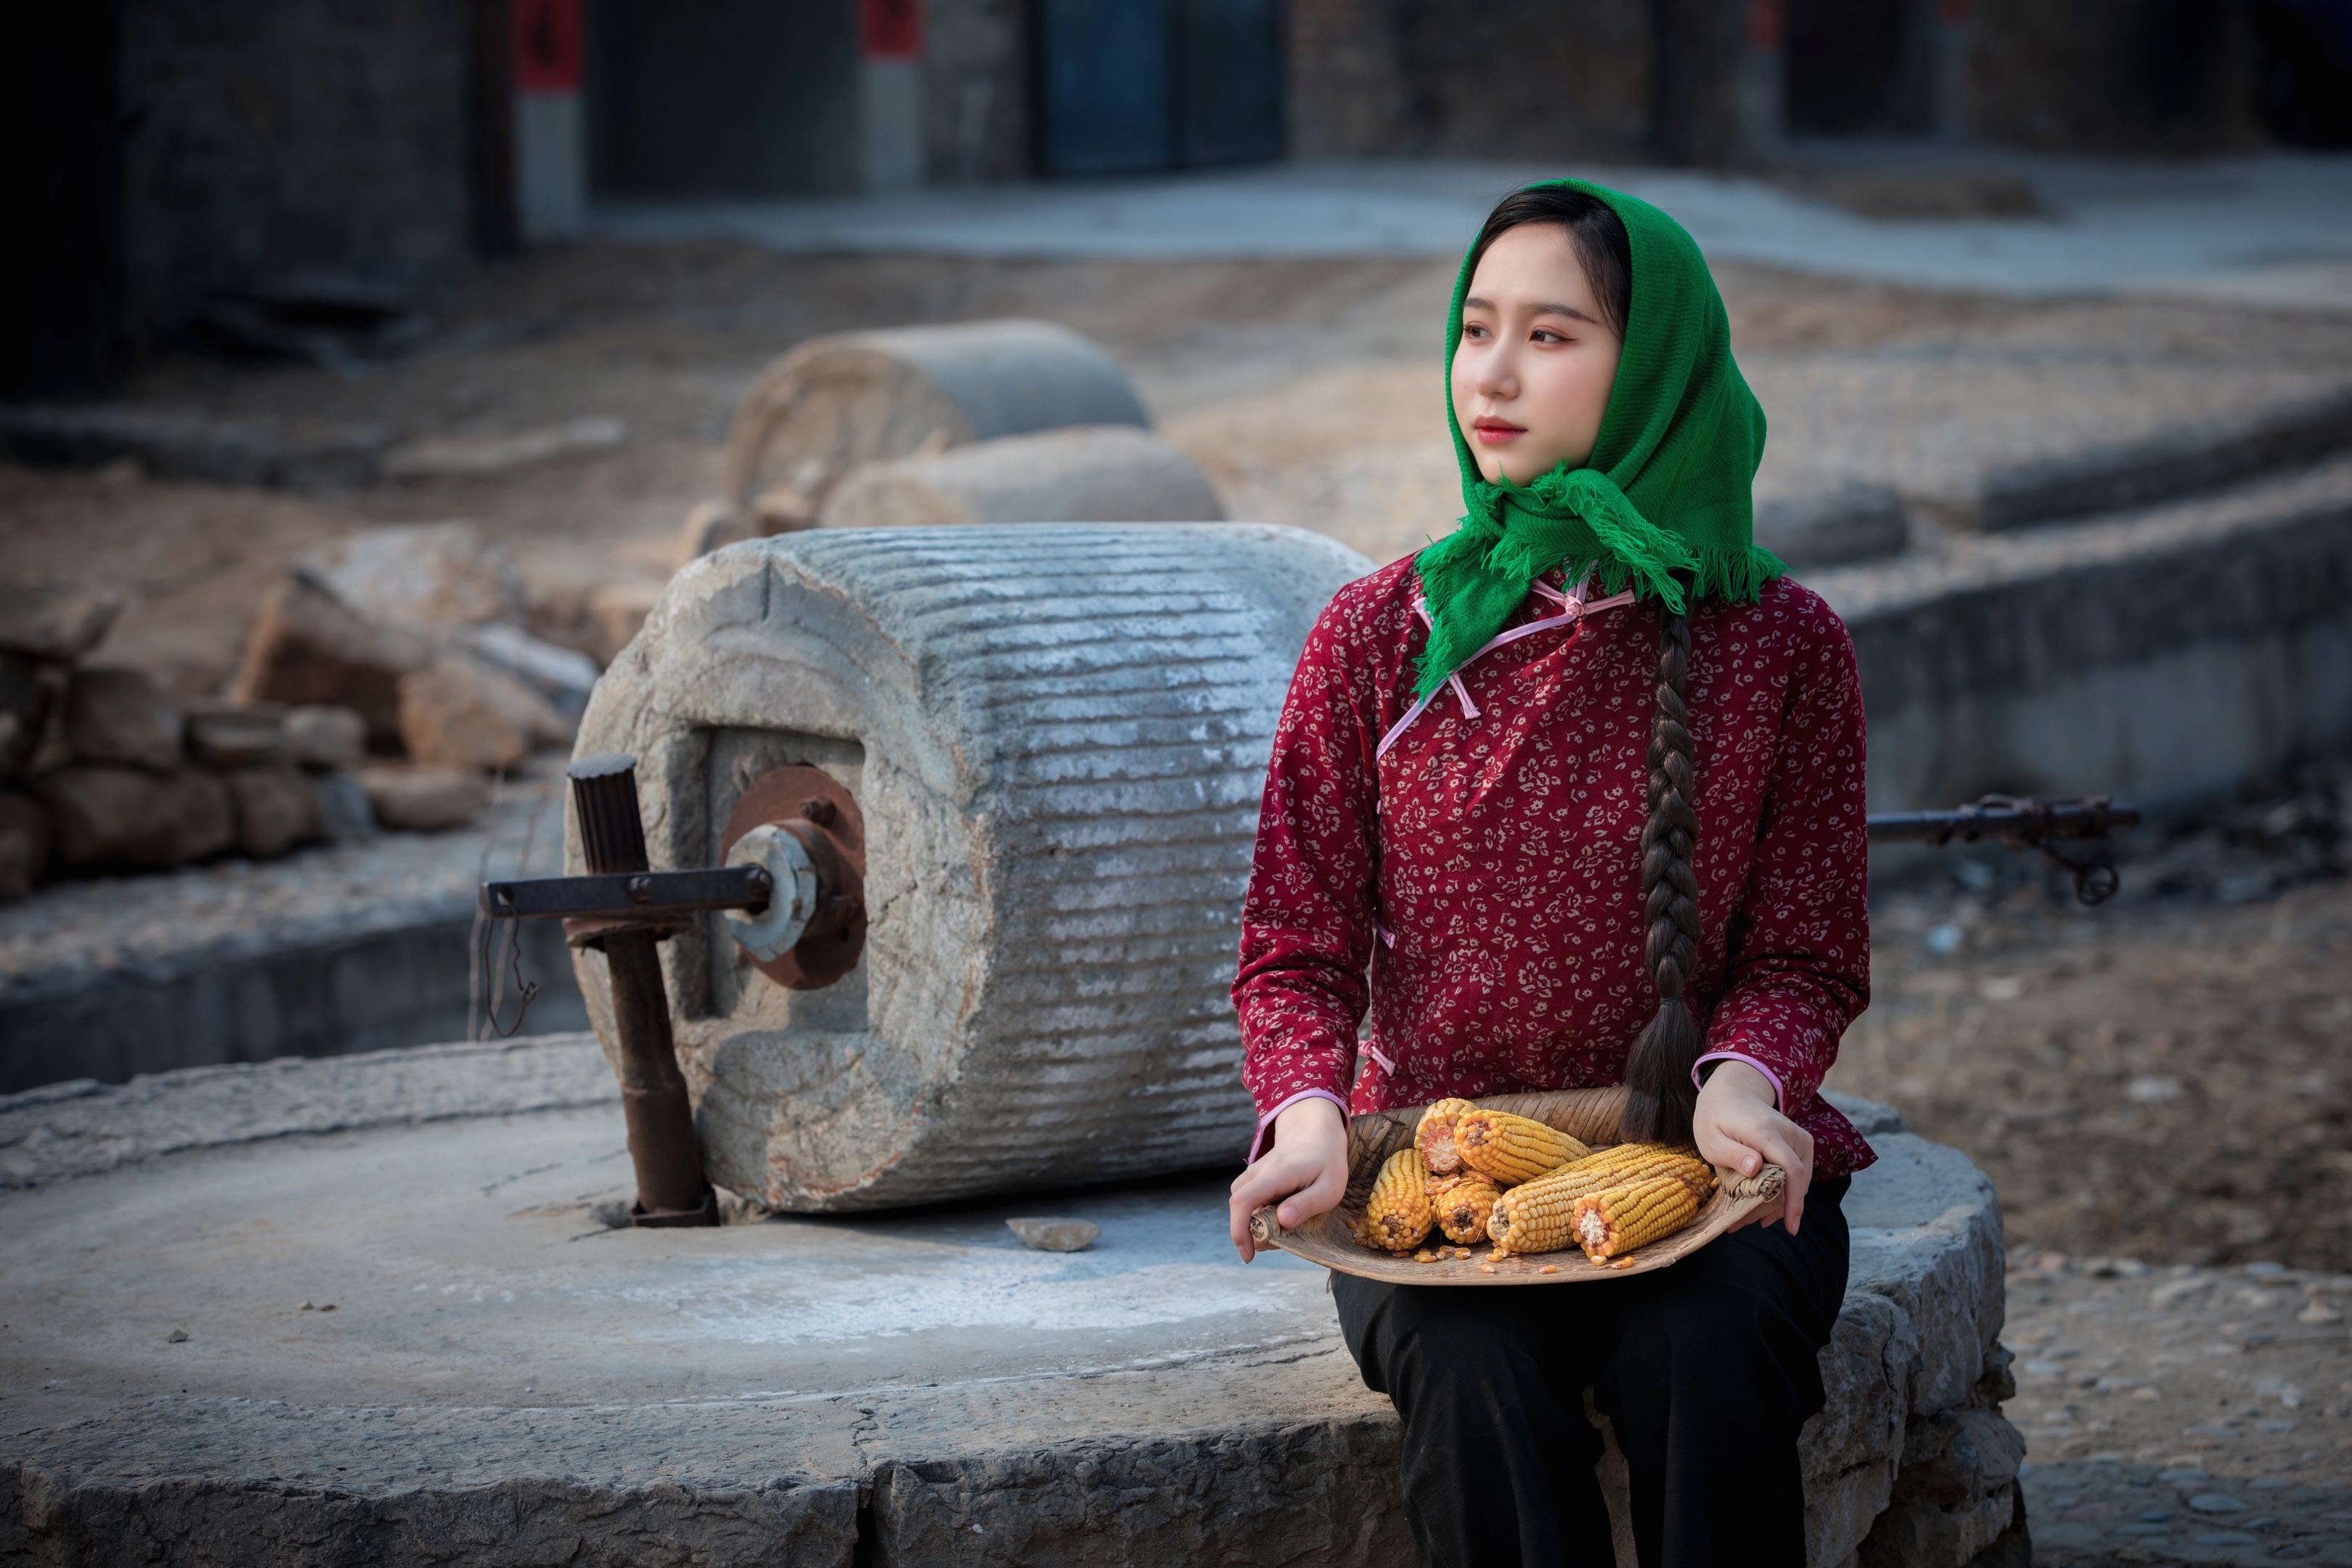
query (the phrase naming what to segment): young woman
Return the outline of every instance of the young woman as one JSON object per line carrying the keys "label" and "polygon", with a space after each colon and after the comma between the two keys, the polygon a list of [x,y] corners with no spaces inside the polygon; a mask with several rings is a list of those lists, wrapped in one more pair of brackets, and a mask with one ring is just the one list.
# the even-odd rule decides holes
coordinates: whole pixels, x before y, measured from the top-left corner
{"label": "young woman", "polygon": [[1611,1563],[1611,1531],[1592,1468],[1601,1445],[1583,1409],[1589,1387],[1628,1456],[1635,1539],[1644,1568],[1796,1568],[1804,1561],[1798,1430],[1824,1399],[1815,1360],[1840,1308],[1848,1262],[1841,1196],[1872,1152],[1817,1092],[1844,1029],[1868,1001],[1863,712],[1849,639],[1833,614],[1752,542],[1750,489],[1765,422],[1730,353],[1727,312],[1695,242],[1664,214],[1621,193],[1568,179],[1517,192],[1492,213],[1460,269],[1448,331],[1448,394],[1468,513],[1453,535],[1340,591],[1309,637],[1274,742],[1235,987],[1260,1133],[1232,1198],[1233,1239],[1247,1261],[1249,1215],[1272,1203],[1287,1226],[1336,1206],[1346,1185],[1346,1113],[1540,1089],[1629,1084],[1626,1137],[1695,1142],[1719,1167],[1788,1170],[1784,1204],[1668,1269],[1609,1283],[1488,1289],[1391,1286],[1335,1275],[1340,1324],[1368,1385],[1392,1397],[1404,1425],[1403,1497],[1419,1543],[1439,1568]]}

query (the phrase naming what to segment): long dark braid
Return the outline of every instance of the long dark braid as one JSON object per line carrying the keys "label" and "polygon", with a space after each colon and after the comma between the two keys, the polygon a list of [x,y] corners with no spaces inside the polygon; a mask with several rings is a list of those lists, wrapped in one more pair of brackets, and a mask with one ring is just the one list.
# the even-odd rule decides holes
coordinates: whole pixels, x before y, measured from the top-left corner
{"label": "long dark braid", "polygon": [[1654,718],[1648,758],[1648,814],[1642,837],[1642,876],[1645,905],[1645,966],[1658,989],[1659,1007],[1631,1048],[1625,1071],[1631,1092],[1621,1123],[1621,1135],[1628,1141],[1689,1142],[1696,1096],[1691,1075],[1703,1048],[1703,1034],[1685,997],[1696,967],[1701,927],[1693,858],[1699,828],[1695,808],[1694,741],[1689,731],[1685,696],[1692,639],[1685,616],[1665,611],[1659,641]]}

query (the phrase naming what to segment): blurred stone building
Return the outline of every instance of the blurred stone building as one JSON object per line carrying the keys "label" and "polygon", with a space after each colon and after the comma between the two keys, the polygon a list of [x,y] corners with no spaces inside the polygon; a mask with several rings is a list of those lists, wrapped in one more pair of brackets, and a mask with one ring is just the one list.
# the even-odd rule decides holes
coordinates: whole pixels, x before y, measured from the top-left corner
{"label": "blurred stone building", "polygon": [[54,391],[101,384],[130,347],[203,323],[361,320],[445,280],[474,258],[583,232],[592,203],[644,199],[837,195],[1026,178],[1129,174],[1293,157],[1433,156],[1765,165],[1800,138],[1926,139],[2098,153],[2220,153],[2276,142],[2352,143],[2352,0],[86,0],[25,8],[0,66],[20,243],[0,263],[0,391]]}

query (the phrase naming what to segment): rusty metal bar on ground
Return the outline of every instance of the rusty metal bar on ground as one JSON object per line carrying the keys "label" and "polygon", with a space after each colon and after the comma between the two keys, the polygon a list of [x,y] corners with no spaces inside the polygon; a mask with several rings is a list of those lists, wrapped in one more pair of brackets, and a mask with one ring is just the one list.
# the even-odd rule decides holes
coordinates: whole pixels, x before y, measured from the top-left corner
{"label": "rusty metal bar on ground", "polygon": [[[2110,829],[2137,826],[2141,815],[2137,807],[2105,795],[2054,797],[1989,795],[1954,810],[1873,815],[1867,818],[1868,837],[1874,843],[1915,842],[1934,846],[1993,839],[2013,850],[2035,847],[2074,874],[2078,900],[2088,906],[2104,902],[2118,889],[2121,879],[2105,848]],[[2083,841],[2093,847],[2080,858],[2063,853],[2055,846],[2058,841]]]}

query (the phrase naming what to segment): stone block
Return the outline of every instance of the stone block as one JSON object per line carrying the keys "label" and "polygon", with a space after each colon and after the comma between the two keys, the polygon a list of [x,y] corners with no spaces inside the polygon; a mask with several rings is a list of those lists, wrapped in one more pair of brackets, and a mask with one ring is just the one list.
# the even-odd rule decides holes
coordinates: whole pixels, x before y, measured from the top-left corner
{"label": "stone block", "polygon": [[320,806],[312,782],[288,765],[246,768],[225,776],[234,812],[236,848],[254,858],[272,858],[284,854],[301,842],[320,835]]}
{"label": "stone block", "polygon": [[1908,526],[1901,495],[1890,487],[1852,481],[1830,489],[1804,495],[1758,499],[1754,518],[1755,540],[1794,567],[1812,566],[1890,556],[1906,549]]}
{"label": "stone block", "polygon": [[55,852],[58,863],[71,867],[119,865],[160,868],[197,860],[229,848],[235,841],[234,816],[227,786],[215,776],[192,769],[161,775],[141,769],[112,765],[76,764],[44,774],[33,786],[53,826]]}
{"label": "stone block", "polygon": [[501,622],[460,629],[457,639],[477,658],[518,679],[540,694],[570,721],[583,710],[601,671],[595,661],[577,649],[546,641],[520,628]]}
{"label": "stone block", "polygon": [[1845,1205],[1853,1239],[1849,1290],[1882,1295],[1902,1309],[1918,1333],[1919,1366],[1910,1389],[1910,1409],[1924,1416],[1964,1405],[1981,1379],[2000,1327],[2005,1276],[1999,1211],[1989,1179],[1959,1152],[1906,1132],[1873,1137],[1880,1163],[1857,1182]]}
{"label": "stone block", "polygon": [[297,576],[275,584],[264,599],[230,695],[236,701],[349,707],[362,714],[372,740],[391,744],[399,740],[399,681],[404,675],[425,668],[433,658],[429,641],[411,629],[374,626],[323,588]]}
{"label": "stone block", "polygon": [[284,762],[288,752],[284,708],[277,704],[242,704],[212,702],[191,704],[186,710],[185,737],[188,752],[198,763],[215,771],[233,771]]}
{"label": "stone block", "polygon": [[283,727],[288,759],[303,767],[325,771],[352,771],[362,765],[366,757],[367,722],[355,708],[309,704],[286,710]]}
{"label": "stone block", "polygon": [[525,610],[520,572],[503,548],[485,543],[473,523],[448,522],[366,528],[301,555],[294,563],[293,574],[328,594],[360,616],[380,626],[428,627],[521,620]]}
{"label": "stone block", "polygon": [[1987,1496],[1947,1508],[1929,1504],[1895,1504],[1881,1515],[1859,1551],[1858,1568],[1961,1568],[1995,1544],[2005,1533],[2016,1507],[2016,1485],[2012,1480]]}
{"label": "stone block", "polygon": [[141,669],[87,668],[74,671],[67,697],[66,736],[75,758],[82,762],[121,764],[166,773],[177,767],[183,759],[183,710],[155,680]]}
{"label": "stone block", "polygon": [[71,672],[65,667],[20,653],[0,650],[0,778],[14,777],[29,769],[53,712],[58,710]]}
{"label": "stone block", "polygon": [[572,728],[543,698],[518,679],[487,664],[461,655],[445,654],[425,668],[403,676],[399,689],[400,733],[410,758],[420,764],[513,770],[541,746],[565,743]]}
{"label": "stone block", "polygon": [[1892,1500],[1896,1503],[1948,1509],[1969,1506],[2009,1487],[2016,1479],[2026,1449],[2023,1436],[1995,1409],[1969,1408],[1912,1420],[1904,1433],[1902,1462]]}
{"label": "stone block", "polygon": [[47,816],[31,797],[18,793],[0,790],[0,902],[25,898],[39,883],[48,865],[52,836]]}
{"label": "stone block", "polygon": [[374,836],[377,825],[368,794],[353,773],[337,772],[319,775],[314,779],[322,837],[338,845],[360,843]]}
{"label": "stone block", "polygon": [[489,784],[477,770],[462,767],[377,765],[362,770],[358,779],[375,823],[388,829],[421,832],[439,831],[467,825],[489,804]]}
{"label": "stone block", "polygon": [[1799,1450],[1806,1493],[1806,1532],[1809,1563],[1826,1568],[1843,1562],[1864,1540],[1892,1495],[1900,1459],[1918,1336],[1907,1315],[1884,1296],[1851,1290],[1819,1362],[1828,1402],[1801,1432]]}
{"label": "stone block", "polygon": [[0,581],[0,651],[44,660],[70,663],[89,652],[105,634],[121,609],[121,596],[110,591],[85,588],[59,582]]}

